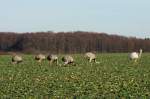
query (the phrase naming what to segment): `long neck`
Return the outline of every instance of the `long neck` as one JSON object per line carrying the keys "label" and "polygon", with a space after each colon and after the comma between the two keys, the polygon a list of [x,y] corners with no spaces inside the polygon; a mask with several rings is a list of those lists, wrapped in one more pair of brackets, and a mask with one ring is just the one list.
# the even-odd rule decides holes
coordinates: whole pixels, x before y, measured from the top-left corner
{"label": "long neck", "polygon": [[140,58],[142,54],[142,50],[140,50],[139,56]]}

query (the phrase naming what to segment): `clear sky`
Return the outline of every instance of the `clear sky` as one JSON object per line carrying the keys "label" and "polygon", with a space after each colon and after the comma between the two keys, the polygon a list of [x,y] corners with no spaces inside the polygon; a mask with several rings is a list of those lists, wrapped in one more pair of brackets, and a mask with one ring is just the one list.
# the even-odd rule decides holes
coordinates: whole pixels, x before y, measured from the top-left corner
{"label": "clear sky", "polygon": [[116,34],[128,36],[144,37],[150,37],[150,0],[0,0],[0,31],[5,32],[5,31],[14,32],[19,32],[52,31],[56,31],[54,32],[63,31],[77,31],[79,30],[84,31],[105,32],[111,34]]}

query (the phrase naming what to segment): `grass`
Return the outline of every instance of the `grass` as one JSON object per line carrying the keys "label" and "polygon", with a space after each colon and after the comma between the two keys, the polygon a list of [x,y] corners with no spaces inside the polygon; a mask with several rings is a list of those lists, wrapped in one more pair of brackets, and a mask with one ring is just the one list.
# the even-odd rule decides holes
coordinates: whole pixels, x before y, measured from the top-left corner
{"label": "grass", "polygon": [[[97,54],[97,61],[101,62],[98,64],[93,63],[89,63],[84,59],[82,55],[78,54],[73,55],[76,61],[77,66],[59,66],[53,65],[49,66],[47,61],[45,61],[40,65],[33,60],[33,56],[29,55],[24,55],[24,62],[20,64],[15,65],[11,64],[11,57],[7,55],[0,56],[0,94],[1,98],[16,98],[38,99],[45,98],[43,99],[56,98],[72,98],[76,99],[110,98],[146,98],[150,97],[150,53],[145,53],[140,60],[136,63],[128,60],[128,54],[115,53],[117,54]],[[61,60],[58,61],[62,64]]]}

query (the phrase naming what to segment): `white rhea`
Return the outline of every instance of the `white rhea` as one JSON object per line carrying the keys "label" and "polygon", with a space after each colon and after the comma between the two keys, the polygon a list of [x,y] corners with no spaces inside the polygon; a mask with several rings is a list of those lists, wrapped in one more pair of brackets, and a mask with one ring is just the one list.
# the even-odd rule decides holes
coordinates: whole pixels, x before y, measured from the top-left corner
{"label": "white rhea", "polygon": [[141,48],[139,53],[137,52],[133,52],[129,54],[129,57],[130,59],[135,61],[136,63],[137,59],[139,59],[141,57],[142,53],[142,49]]}

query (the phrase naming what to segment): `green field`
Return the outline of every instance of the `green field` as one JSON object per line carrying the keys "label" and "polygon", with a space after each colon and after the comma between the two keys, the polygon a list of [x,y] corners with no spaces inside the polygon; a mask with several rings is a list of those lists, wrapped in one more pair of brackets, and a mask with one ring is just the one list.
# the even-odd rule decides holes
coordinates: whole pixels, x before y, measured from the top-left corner
{"label": "green field", "polygon": [[[0,55],[0,94],[1,98],[16,98],[20,99],[24,98],[31,99],[43,99],[56,98],[60,99],[64,98],[75,99],[82,99],[105,98],[146,98],[150,97],[150,53],[143,54],[141,59],[136,63],[128,60],[128,54],[122,54],[120,53],[116,54],[97,54],[97,61],[101,62],[99,64],[93,63],[88,63],[81,54],[77,54],[73,55],[78,66],[70,66],[72,65],[64,66],[59,66],[53,65],[49,66],[47,61],[43,61],[41,65],[34,61],[33,56],[29,55],[23,55],[24,62],[20,64],[11,64],[11,56],[5,55]],[[58,62],[62,64],[61,60]]]}

